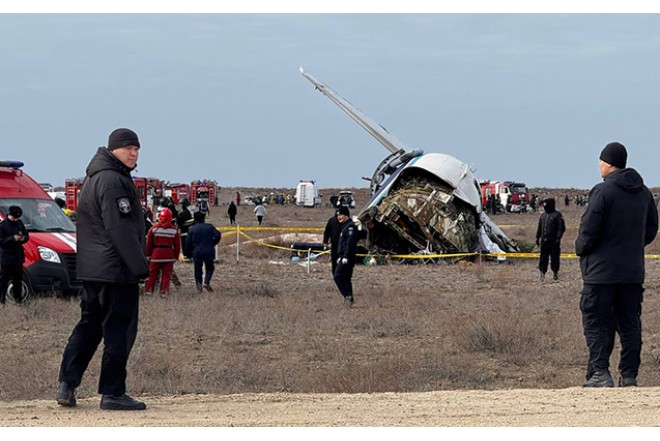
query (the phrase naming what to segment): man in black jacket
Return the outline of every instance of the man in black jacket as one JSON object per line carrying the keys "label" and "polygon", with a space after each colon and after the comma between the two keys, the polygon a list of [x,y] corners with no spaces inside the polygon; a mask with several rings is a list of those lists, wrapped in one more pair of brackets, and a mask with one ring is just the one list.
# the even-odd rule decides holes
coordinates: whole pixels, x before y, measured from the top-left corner
{"label": "man in black jacket", "polygon": [[330,218],[328,220],[325,227],[323,235],[323,243],[326,248],[330,247],[331,264],[332,274],[334,275],[337,266],[338,248],[339,237],[341,232],[342,226],[337,218],[338,212],[336,209],[334,215]]}
{"label": "man in black jacket", "polygon": [[0,222],[0,266],[2,270],[0,277],[0,305],[4,305],[10,280],[13,287],[13,296],[16,303],[23,303],[22,283],[23,279],[23,264],[25,261],[25,256],[23,246],[29,239],[29,234],[20,218],[22,215],[22,210],[20,206],[13,205],[8,208],[5,219]]}
{"label": "man in black jacket", "polygon": [[355,264],[358,236],[356,226],[350,218],[350,213],[348,207],[342,206],[337,209],[337,218],[341,226],[341,231],[339,237],[337,248],[337,257],[336,261],[337,265],[334,275],[334,280],[341,293],[344,298],[344,304],[349,307],[353,305],[354,301],[352,283],[352,275]]}
{"label": "man in black jacket", "polygon": [[539,267],[541,280],[544,280],[549,260],[553,273],[553,279],[557,281],[560,264],[560,247],[562,237],[566,230],[564,219],[561,213],[555,209],[555,202],[554,198],[545,198],[542,203],[544,212],[539,219],[536,235],[536,243],[540,249]]}
{"label": "man in black jacket", "polygon": [[599,168],[604,181],[591,190],[587,207],[582,217],[575,245],[576,253],[580,258],[583,287],[580,300],[584,333],[589,353],[585,387],[613,387],[614,382],[609,371],[609,359],[613,349],[616,332],[621,344],[619,387],[636,386],[642,342],[641,333],[641,316],[645,270],[644,265],[644,247],[655,239],[658,228],[658,213],[651,193],[645,185],[641,176],[632,168],[626,168],[627,152],[624,146],[616,141],[605,146],[600,156]]}
{"label": "man in black jacket", "polygon": [[85,180],[80,191],[77,215],[77,276],[84,282],[81,304],[81,318],[73,330],[63,354],[59,375],[60,384],[56,396],[57,403],[64,406],[76,406],[75,389],[80,385],[83,375],[102,339],[104,344],[98,390],[102,395],[100,407],[107,410],[143,410],[147,406],[126,394],[126,365],[137,334],[139,302],[139,282],[148,277],[148,265],[145,255],[144,217],[137,191],[130,174],[136,167],[140,145],[137,135],[130,129],[117,129],[110,134],[107,148],[100,147],[88,165]]}

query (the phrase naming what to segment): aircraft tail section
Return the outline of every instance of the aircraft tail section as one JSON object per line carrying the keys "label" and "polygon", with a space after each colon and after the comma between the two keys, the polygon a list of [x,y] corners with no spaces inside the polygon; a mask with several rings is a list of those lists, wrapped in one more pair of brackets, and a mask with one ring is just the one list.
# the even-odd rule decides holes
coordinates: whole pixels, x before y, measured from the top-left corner
{"label": "aircraft tail section", "polygon": [[379,124],[374,121],[363,113],[349,102],[340,96],[332,89],[314,78],[300,66],[300,73],[313,84],[322,93],[339,107],[392,153],[396,153],[402,151],[410,151],[408,147]]}

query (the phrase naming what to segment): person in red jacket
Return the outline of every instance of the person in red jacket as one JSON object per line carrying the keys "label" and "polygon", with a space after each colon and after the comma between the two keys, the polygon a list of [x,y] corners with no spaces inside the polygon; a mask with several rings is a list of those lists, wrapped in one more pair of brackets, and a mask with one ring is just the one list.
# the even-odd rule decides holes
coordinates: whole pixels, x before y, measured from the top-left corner
{"label": "person in red jacket", "polygon": [[160,296],[165,297],[169,294],[170,283],[173,271],[174,263],[179,257],[181,246],[180,236],[178,230],[172,223],[172,212],[169,208],[164,208],[159,212],[158,221],[149,231],[146,240],[146,254],[149,260],[149,276],[146,282],[144,293],[148,295],[152,293],[159,275],[161,276],[160,289]]}

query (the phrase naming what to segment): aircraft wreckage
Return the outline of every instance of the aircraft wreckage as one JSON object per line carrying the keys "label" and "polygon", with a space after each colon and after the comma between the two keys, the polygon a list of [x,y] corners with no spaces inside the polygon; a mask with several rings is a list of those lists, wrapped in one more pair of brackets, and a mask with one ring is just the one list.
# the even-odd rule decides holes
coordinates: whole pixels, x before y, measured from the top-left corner
{"label": "aircraft wreckage", "polygon": [[518,246],[483,212],[480,186],[471,169],[463,162],[449,155],[438,153],[425,153],[421,150],[411,150],[379,124],[372,120],[326,85],[318,81],[301,67],[300,71],[314,86],[382,144],[390,153],[377,167],[370,180],[370,200],[357,216],[367,233],[367,249],[371,252],[396,255],[417,254],[496,253],[519,252]]}

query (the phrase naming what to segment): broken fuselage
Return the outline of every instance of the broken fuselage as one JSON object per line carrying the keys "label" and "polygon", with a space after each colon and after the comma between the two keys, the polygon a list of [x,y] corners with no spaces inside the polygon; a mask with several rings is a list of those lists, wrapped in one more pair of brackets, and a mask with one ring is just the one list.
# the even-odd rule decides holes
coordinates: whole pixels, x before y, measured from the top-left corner
{"label": "broken fuselage", "polygon": [[367,249],[371,252],[400,255],[405,254],[437,254],[518,252],[518,248],[483,211],[480,186],[471,169],[463,162],[449,155],[438,153],[425,153],[420,150],[411,150],[379,124],[372,120],[327,86],[314,78],[301,68],[302,75],[389,150],[391,154],[379,164],[370,180],[370,200],[357,216],[367,233]]}

